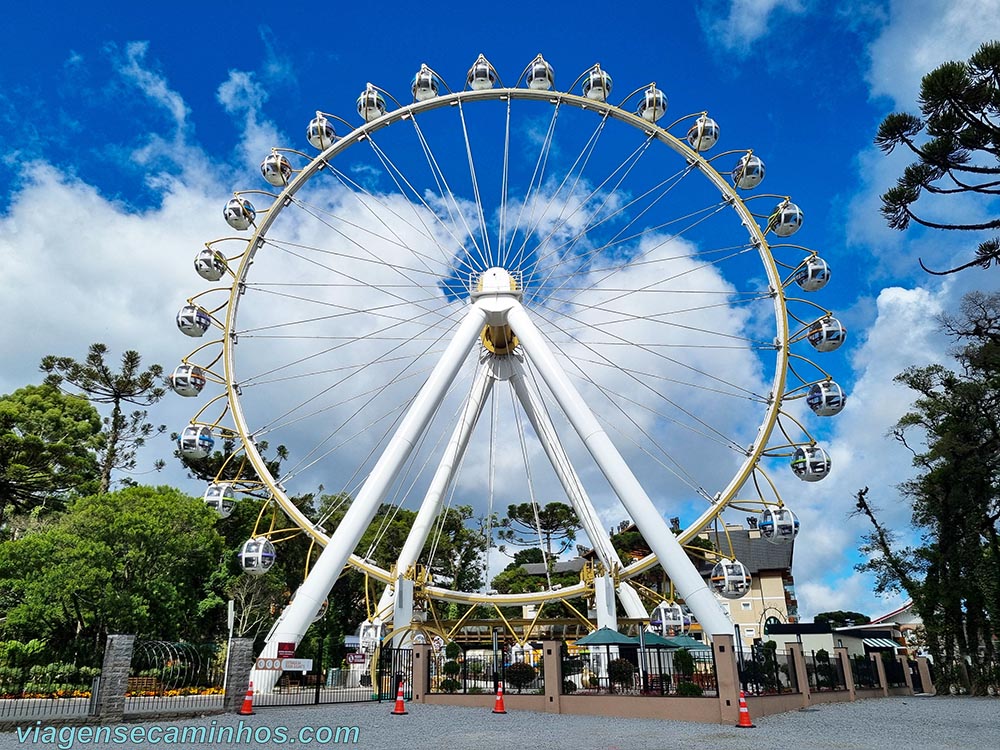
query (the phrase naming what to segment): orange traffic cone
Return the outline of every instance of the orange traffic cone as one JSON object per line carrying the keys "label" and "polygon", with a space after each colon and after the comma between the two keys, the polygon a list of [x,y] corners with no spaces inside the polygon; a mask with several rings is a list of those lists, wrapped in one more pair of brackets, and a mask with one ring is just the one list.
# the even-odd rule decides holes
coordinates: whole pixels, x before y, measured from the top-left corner
{"label": "orange traffic cone", "polygon": [[252,703],[253,701],[253,684],[251,680],[244,701],[237,715],[242,715],[246,716],[254,714]]}
{"label": "orange traffic cone", "polygon": [[505,714],[507,713],[504,706],[503,693],[503,684],[500,680],[497,685],[497,689],[495,705],[492,713],[497,714]]}
{"label": "orange traffic cone", "polygon": [[405,707],[404,700],[403,683],[401,680],[398,686],[397,696],[394,708],[391,713],[393,715],[405,715],[408,713]]}
{"label": "orange traffic cone", "polygon": [[752,723],[745,698],[745,693],[741,689],[739,701],[739,716],[737,725],[737,728],[755,728],[756,725]]}

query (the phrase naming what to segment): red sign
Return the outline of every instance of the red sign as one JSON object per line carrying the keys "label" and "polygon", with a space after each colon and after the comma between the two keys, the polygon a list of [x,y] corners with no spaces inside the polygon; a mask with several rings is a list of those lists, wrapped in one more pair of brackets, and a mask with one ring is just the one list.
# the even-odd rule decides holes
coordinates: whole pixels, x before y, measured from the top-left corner
{"label": "red sign", "polygon": [[363,653],[346,653],[346,662],[349,664],[364,664],[366,659],[365,654]]}
{"label": "red sign", "polygon": [[281,659],[288,658],[295,658],[295,642],[279,642],[277,648],[277,657]]}

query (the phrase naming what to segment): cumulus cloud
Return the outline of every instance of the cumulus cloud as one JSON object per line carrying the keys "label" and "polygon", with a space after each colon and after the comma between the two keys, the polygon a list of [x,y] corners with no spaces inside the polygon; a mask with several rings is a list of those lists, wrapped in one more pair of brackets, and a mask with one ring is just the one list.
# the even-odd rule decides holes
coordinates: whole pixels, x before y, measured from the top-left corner
{"label": "cumulus cloud", "polygon": [[721,2],[717,0],[705,4],[699,11],[699,17],[703,28],[708,36],[728,49],[748,54],[752,44],[767,35],[771,30],[776,18],[780,18],[782,14],[801,14],[807,9],[801,0],[725,0]]}
{"label": "cumulus cloud", "polygon": [[937,325],[937,317],[952,304],[951,290],[906,289],[893,287],[882,290],[876,301],[876,317],[853,356],[853,384],[846,409],[832,420],[832,433],[824,444],[831,456],[833,469],[828,477],[817,484],[798,484],[784,476],[779,487],[788,504],[800,517],[801,529],[795,548],[794,567],[801,612],[809,618],[816,612],[840,608],[830,602],[853,602],[843,608],[873,614],[889,606],[860,584],[872,582],[852,571],[859,538],[870,530],[865,519],[851,518],[856,491],[866,486],[871,487],[871,499],[881,509],[880,518],[886,525],[907,534],[910,527],[910,508],[895,488],[913,473],[910,453],[891,438],[892,427],[908,409],[913,397],[906,388],[894,382],[893,377],[908,367],[944,361],[947,344]]}
{"label": "cumulus cloud", "polygon": [[868,78],[873,96],[890,97],[894,108],[910,111],[915,109],[920,80],[927,72],[947,61],[965,59],[985,41],[1000,38],[1000,0],[967,0],[958,4],[947,0],[891,0],[887,22],[870,48],[871,61]]}

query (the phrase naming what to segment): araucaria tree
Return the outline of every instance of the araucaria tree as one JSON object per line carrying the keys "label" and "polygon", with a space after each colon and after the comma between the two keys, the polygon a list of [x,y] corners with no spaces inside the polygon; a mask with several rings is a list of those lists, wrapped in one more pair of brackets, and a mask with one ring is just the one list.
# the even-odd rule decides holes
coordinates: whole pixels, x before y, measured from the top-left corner
{"label": "araucaria tree", "polygon": [[[960,221],[937,218],[933,208],[918,212],[914,205],[925,193],[934,196],[977,195],[991,202],[1000,194],[1000,42],[992,41],[982,45],[968,60],[945,63],[923,77],[919,97],[921,117],[905,113],[890,114],[881,124],[875,142],[887,154],[899,146],[907,147],[918,159],[906,167],[896,185],[882,195],[882,212],[892,228],[904,230],[913,222],[930,228],[960,230],[988,234],[1000,228],[1000,218]],[[974,259],[943,271],[932,271],[921,264],[929,273],[947,274],[973,267],[987,268],[1000,261],[1000,237],[988,236],[980,242]]]}
{"label": "araucaria tree", "polygon": [[919,546],[897,549],[892,533],[881,524],[865,490],[857,494],[857,509],[872,522],[874,530],[866,539],[862,550],[870,559],[858,568],[876,573],[878,590],[906,590],[924,622],[927,645],[938,665],[969,663],[972,674],[959,677],[974,692],[986,689],[984,669],[994,658],[994,640],[1000,621],[1000,427],[1000,294],[973,293],[964,297],[959,317],[942,319],[945,330],[960,344],[953,354],[959,366],[955,371],[940,365],[909,368],[895,379],[917,393],[911,411],[900,419],[894,434],[912,453],[918,476],[900,485],[904,496],[912,503],[912,523],[922,534]]}
{"label": "araucaria tree", "polygon": [[[136,467],[136,453],[150,435],[165,432],[165,426],[155,427],[147,421],[148,412],[143,408],[127,412],[128,405],[147,407],[159,401],[166,391],[160,384],[163,368],[155,363],[142,371],[140,354],[130,349],[122,355],[120,370],[116,372],[105,362],[108,347],[98,342],[90,346],[86,359],[81,363],[70,357],[45,356],[41,363],[41,370],[47,373],[46,384],[61,388],[67,384],[81,391],[92,403],[109,404],[112,408],[111,415],[104,419],[103,443],[99,451],[100,475],[100,493],[107,493],[111,486],[112,474],[115,470],[130,471]],[[157,468],[162,467],[162,462],[157,462]]]}

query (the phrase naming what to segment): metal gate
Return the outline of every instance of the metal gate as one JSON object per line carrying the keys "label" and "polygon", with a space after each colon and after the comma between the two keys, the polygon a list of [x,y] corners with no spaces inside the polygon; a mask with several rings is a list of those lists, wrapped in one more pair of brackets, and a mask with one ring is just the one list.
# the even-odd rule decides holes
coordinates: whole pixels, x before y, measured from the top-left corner
{"label": "metal gate", "polygon": [[261,707],[379,701],[395,700],[398,683],[402,680],[407,700],[412,694],[412,649],[381,648],[372,655],[361,651],[347,652],[340,666],[323,669],[318,661],[314,661],[313,671],[307,673],[283,672],[272,691],[254,694],[254,708]]}
{"label": "metal gate", "polygon": [[918,667],[918,662],[910,659],[908,662],[914,694],[919,694],[924,692],[920,671]]}

